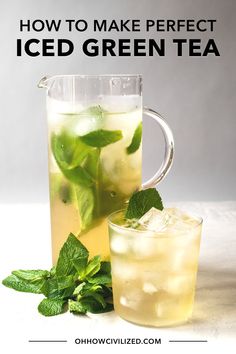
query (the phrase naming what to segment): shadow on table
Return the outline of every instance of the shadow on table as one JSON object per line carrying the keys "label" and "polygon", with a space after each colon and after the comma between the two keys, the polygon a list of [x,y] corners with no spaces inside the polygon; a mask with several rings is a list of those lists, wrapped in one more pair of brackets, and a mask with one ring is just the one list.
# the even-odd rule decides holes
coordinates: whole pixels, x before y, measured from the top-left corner
{"label": "shadow on table", "polygon": [[227,329],[227,332],[235,331],[236,317],[236,270],[225,270],[214,268],[203,268],[199,270],[197,284],[197,288],[194,311],[193,322],[200,325],[207,322],[218,327],[216,323],[219,323],[222,329]]}

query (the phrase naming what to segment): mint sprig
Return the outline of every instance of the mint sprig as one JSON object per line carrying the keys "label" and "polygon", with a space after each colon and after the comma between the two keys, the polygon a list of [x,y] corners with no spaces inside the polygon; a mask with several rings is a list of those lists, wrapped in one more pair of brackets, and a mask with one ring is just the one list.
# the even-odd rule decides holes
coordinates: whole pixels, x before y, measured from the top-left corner
{"label": "mint sprig", "polygon": [[89,146],[94,147],[101,148],[116,142],[122,139],[123,136],[121,130],[104,130],[100,129],[100,130],[93,131],[85,135],[80,137],[81,141]]}
{"label": "mint sprig", "polygon": [[138,219],[140,218],[153,207],[157,208],[155,209],[163,210],[163,207],[162,200],[159,194],[155,188],[150,188],[148,189],[139,191],[133,194],[131,197],[126,211],[125,218],[130,219]]}
{"label": "mint sprig", "polygon": [[66,301],[61,299],[49,299],[45,298],[47,299],[43,299],[38,306],[38,311],[43,315],[48,316],[52,316],[60,314],[66,311]]}
{"label": "mint sprig", "polygon": [[57,315],[65,312],[69,309],[70,312],[81,314],[86,314],[87,312],[100,313],[113,310],[111,283],[111,270],[110,263],[102,261],[100,256],[96,256],[89,260],[89,252],[77,238],[71,233],[61,249],[57,264],[50,271],[44,270],[21,270],[13,271],[12,274],[3,280],[2,284],[17,291],[42,294],[46,297],[38,305],[38,310],[42,315],[49,316]]}
{"label": "mint sprig", "polygon": [[138,150],[140,146],[142,138],[142,123],[141,121],[135,130],[132,140],[130,144],[126,149],[127,154],[132,154]]}
{"label": "mint sprig", "polygon": [[[102,195],[107,188],[101,180],[101,165],[100,158],[102,149],[106,146],[117,142],[122,139],[122,130],[107,130],[99,129],[81,136],[73,134],[69,127],[65,128],[58,133],[52,133],[51,138],[51,150],[58,166],[64,178],[68,181],[68,185],[64,186],[65,181],[60,184],[56,189],[54,195],[59,195],[60,199],[65,203],[74,203],[79,213],[81,229],[81,232],[90,228],[106,213],[100,202]],[[100,106],[93,106],[80,114],[86,117],[92,116],[99,121],[105,117],[106,113]],[[120,196],[119,208],[125,199],[125,196]],[[51,180],[51,189],[55,188],[56,181]],[[115,205],[114,198],[110,197],[109,201],[111,205]],[[108,198],[110,195],[110,191],[108,191]],[[107,201],[104,205],[108,205]]]}
{"label": "mint sprig", "polygon": [[12,271],[12,274],[4,279],[2,282],[2,284],[17,291],[24,292],[28,292],[32,293],[39,294],[41,293],[41,289],[45,281],[45,279],[41,279],[36,282],[23,280],[14,275]]}
{"label": "mint sprig", "polygon": [[[59,276],[66,276],[72,274],[72,275],[76,273],[77,269],[75,265],[76,264],[82,265],[82,268],[86,266],[89,254],[88,250],[84,247],[82,243],[71,233],[68,237],[67,240],[62,247],[60,251],[59,256],[56,267],[56,275]],[[80,271],[81,273],[81,268]]]}

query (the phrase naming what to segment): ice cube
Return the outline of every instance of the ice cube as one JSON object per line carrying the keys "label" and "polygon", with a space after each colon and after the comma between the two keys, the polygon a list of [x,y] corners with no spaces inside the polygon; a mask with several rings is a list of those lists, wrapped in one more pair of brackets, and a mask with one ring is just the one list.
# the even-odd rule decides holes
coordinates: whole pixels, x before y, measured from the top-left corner
{"label": "ice cube", "polygon": [[155,238],[152,237],[152,234],[148,235],[147,236],[146,233],[143,235],[137,234],[137,237],[134,238],[132,242],[132,251],[136,257],[137,256],[138,258],[147,257],[152,257],[157,255],[157,245],[158,245]]}
{"label": "ice cube", "polygon": [[69,102],[61,100],[57,100],[51,97],[48,97],[47,103],[47,107],[49,122],[50,124],[54,125],[53,123],[57,124],[60,123],[60,119],[64,119],[67,114],[75,114],[81,112],[84,108],[82,104],[78,102]]}
{"label": "ice cube", "polygon": [[113,257],[112,262],[112,276],[115,277],[120,278],[118,279],[125,280],[130,281],[130,280],[138,278],[139,274],[139,273],[136,266],[133,264],[119,259],[115,259],[115,257]]}
{"label": "ice cube", "polygon": [[89,115],[84,114],[86,115],[79,115],[75,116],[74,122],[72,122],[71,127],[71,131],[75,134],[81,136],[85,135],[93,131],[103,128],[104,120],[102,117],[98,116],[98,117],[91,115],[87,114]]}
{"label": "ice cube", "polygon": [[167,278],[163,287],[164,290],[173,295],[179,295],[185,293],[190,293],[193,288],[194,282],[194,278],[193,276],[185,275],[174,275],[167,277]]}
{"label": "ice cube", "polygon": [[158,318],[168,318],[169,316],[173,316],[174,313],[175,315],[176,309],[176,299],[174,298],[172,299],[168,297],[165,299],[163,299],[157,302],[155,306],[156,312]]}
{"label": "ice cube", "polygon": [[[104,109],[110,112],[131,112],[137,110],[138,107],[140,107],[140,96],[138,95],[108,95],[106,96],[101,96],[101,104]],[[119,86],[120,82],[116,81],[115,81],[113,82],[112,83],[113,89],[114,89]],[[141,116],[141,111],[140,114]]]}
{"label": "ice cube", "polygon": [[[162,290],[165,283],[166,278],[166,274],[161,267],[156,261],[155,269],[153,265],[149,265],[149,270],[144,270],[141,275],[142,275],[143,286],[144,284],[148,284],[148,286],[145,285],[146,289],[150,288],[149,285],[150,284],[155,287],[156,291]],[[158,272],[157,270],[158,268]]]}
{"label": "ice cube", "polygon": [[172,248],[169,253],[168,255],[168,259],[166,260],[166,264],[168,264],[168,268],[172,271],[177,272],[182,272],[190,269],[194,269],[197,265],[198,249],[197,247],[193,248],[187,247],[178,247],[176,244],[176,249]]}
{"label": "ice cube", "polygon": [[150,210],[139,219],[139,223],[147,229],[151,231],[162,231],[166,229],[170,217],[168,213],[165,210],[161,211],[153,207]]}
{"label": "ice cube", "polygon": [[120,298],[120,304],[124,306],[133,310],[138,310],[140,307],[140,302],[141,304],[143,294],[142,293],[140,290],[132,288],[133,289],[129,288],[131,289],[126,289],[126,290],[122,296]]}
{"label": "ice cube", "polygon": [[127,239],[126,241],[123,236],[115,235],[113,235],[111,239],[110,245],[111,249],[111,251],[117,254],[124,254],[128,251],[129,247]]}
{"label": "ice cube", "polygon": [[123,296],[121,296],[120,299],[120,304],[124,306],[127,306],[127,299]]}
{"label": "ice cube", "polygon": [[193,227],[194,226],[198,224],[198,221],[188,215],[184,212],[178,209],[174,208],[168,208],[164,210],[167,215],[169,216],[168,223],[168,231],[171,231],[171,233],[178,234],[183,233],[190,232]]}
{"label": "ice cube", "polygon": [[186,233],[186,231],[189,231],[191,227],[185,220],[181,219],[176,219],[170,224],[169,225],[169,230],[173,233]]}
{"label": "ice cube", "polygon": [[153,284],[149,282],[145,282],[143,285],[142,290],[146,293],[151,295],[158,291],[158,288]]}
{"label": "ice cube", "polygon": [[173,271],[178,272],[182,270],[184,270],[186,254],[185,250],[180,248],[176,248],[176,250],[170,250],[169,257],[168,256],[169,264],[169,268]]}

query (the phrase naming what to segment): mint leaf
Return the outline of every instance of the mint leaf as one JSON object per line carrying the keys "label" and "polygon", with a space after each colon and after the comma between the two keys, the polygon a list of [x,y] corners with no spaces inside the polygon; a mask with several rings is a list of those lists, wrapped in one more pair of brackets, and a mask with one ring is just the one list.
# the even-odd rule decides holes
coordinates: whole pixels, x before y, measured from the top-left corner
{"label": "mint leaf", "polygon": [[71,233],[68,237],[66,241],[60,251],[58,261],[56,267],[56,272],[57,276],[68,275],[77,273],[73,262],[78,262],[83,261],[83,262],[88,259],[88,251],[78,239]]}
{"label": "mint leaf", "polygon": [[113,304],[107,303],[104,309],[103,305],[99,302],[93,297],[86,297],[79,300],[80,303],[83,307],[85,309],[89,312],[97,314],[100,313],[108,312],[113,310]]}
{"label": "mint leaf", "polygon": [[51,273],[45,270],[15,270],[17,271],[12,271],[12,274],[21,279],[24,280],[31,282],[35,282],[39,280],[41,280],[47,278],[50,274]]}
{"label": "mint leaf", "polygon": [[83,162],[83,167],[86,172],[92,177],[94,181],[97,181],[98,177],[99,167],[99,161],[101,150],[102,149],[96,148],[89,152],[89,153],[86,158]]}
{"label": "mint leaf", "polygon": [[85,186],[77,186],[75,189],[76,196],[78,208],[79,210],[81,231],[85,230],[86,229],[93,223],[95,215],[95,193],[94,188],[90,188]]}
{"label": "mint leaf", "polygon": [[110,284],[112,283],[111,272],[111,266],[110,262],[103,262],[105,261],[101,262],[100,269],[93,277],[87,277],[88,282],[92,284],[99,284],[101,285]]}
{"label": "mint leaf", "polygon": [[81,295],[83,297],[89,296],[103,289],[101,285],[95,284],[91,284],[87,283],[81,288],[81,292],[80,290],[79,295]]}
{"label": "mint leaf", "polygon": [[101,265],[99,273],[101,273],[109,275],[111,274],[111,263],[107,261],[103,261],[102,260]]}
{"label": "mint leaf", "polygon": [[74,268],[75,268],[78,275],[83,275],[85,271],[85,269],[87,265],[88,259],[83,257],[81,257],[74,260],[73,261]]}
{"label": "mint leaf", "polygon": [[99,270],[101,266],[101,257],[99,256],[94,256],[89,262],[85,270],[85,277],[93,277]]}
{"label": "mint leaf", "polygon": [[132,218],[138,219],[140,218],[153,207],[157,209],[162,210],[163,208],[162,200],[158,192],[157,192],[155,188],[152,188],[144,190],[135,193],[131,196],[125,216],[128,219],[134,219]]}
{"label": "mint leaf", "polygon": [[[60,199],[65,203],[70,203],[73,201],[76,205],[80,218],[81,232],[90,228],[96,221],[99,222],[99,217],[106,214],[110,204],[115,209],[121,207],[126,197],[118,198],[112,198],[110,190],[106,191],[104,186],[101,181],[100,159],[101,148],[110,144],[114,143],[122,138],[122,132],[119,130],[106,130],[100,129],[91,132],[83,136],[76,136],[64,128],[59,134],[52,133],[51,138],[51,147],[53,155],[62,174],[61,178],[53,179],[51,185],[51,199],[59,195]],[[106,112],[99,106],[94,106],[79,114],[85,119],[89,115],[93,115],[100,119]],[[71,183],[68,186],[65,182],[64,177]],[[105,200],[104,203],[100,203],[101,200]]]}
{"label": "mint leaf", "polygon": [[58,287],[58,283],[56,275],[55,277],[47,279],[43,285],[41,290],[44,295],[49,298],[61,298],[62,296],[62,292]]}
{"label": "mint leaf", "polygon": [[19,278],[15,275],[10,275],[2,281],[2,284],[5,286],[21,292],[26,292],[40,294],[42,293],[42,290],[41,290],[43,286],[45,281],[44,279],[40,279],[36,281],[32,282],[29,282],[25,280]]}
{"label": "mint leaf", "polygon": [[110,303],[111,297],[111,291],[108,287],[96,284],[91,284],[83,282],[76,288],[73,294],[77,296],[77,301],[71,302],[69,299],[69,307],[70,311],[80,313],[91,312],[96,313],[100,313],[109,311],[113,309],[113,305]]}
{"label": "mint leaf", "polygon": [[42,293],[48,298],[61,299],[65,299],[70,297],[73,293],[76,286],[74,276],[70,275],[68,276],[58,276],[60,277],[55,276],[46,280],[41,289]]}
{"label": "mint leaf", "polygon": [[78,166],[72,169],[65,169],[61,168],[61,170],[65,177],[70,181],[75,184],[86,186],[92,186],[94,183],[95,182],[88,172],[82,167],[80,166]]}
{"label": "mint leaf", "polygon": [[131,142],[129,146],[126,148],[127,154],[131,154],[135,152],[139,149],[141,143],[142,137],[142,122],[140,122],[135,131]]}
{"label": "mint leaf", "polygon": [[99,284],[104,285],[113,283],[112,282],[112,280],[111,275],[99,274],[97,273],[94,277],[90,278],[87,278],[87,281],[92,284]]}
{"label": "mint leaf", "polygon": [[68,184],[62,183],[64,184],[61,184],[58,190],[58,194],[60,199],[63,203],[68,204],[72,202],[73,198],[73,196],[72,187]]}
{"label": "mint leaf", "polygon": [[81,184],[75,187],[75,192],[80,219],[81,231],[87,230],[93,223],[97,216],[98,217],[100,213],[99,206],[100,205],[99,200],[99,185],[98,181],[99,167],[100,149],[95,149],[90,152],[86,158],[83,163],[83,167],[86,172],[97,182],[92,185],[88,187]]}
{"label": "mint leaf", "polygon": [[106,308],[106,304],[111,297],[111,290],[106,286],[95,284],[90,284],[88,283],[84,285],[80,291],[78,297],[77,296],[78,301],[82,301],[87,298],[95,300],[95,301],[101,305],[104,310]]}
{"label": "mint leaf", "polygon": [[111,302],[112,298],[112,288],[109,286],[103,285],[102,287],[102,291],[103,295],[106,299],[107,302]]}
{"label": "mint leaf", "polygon": [[73,287],[75,283],[75,278],[74,280],[75,276],[73,275],[69,275],[67,276],[60,276],[56,278],[57,280],[58,285],[58,289],[61,290]]}
{"label": "mint leaf", "polygon": [[59,197],[62,202],[66,204],[69,204],[73,202],[74,198],[73,185],[67,181],[65,179],[64,175],[61,173],[51,173],[50,176],[50,198],[53,203],[54,199]]}
{"label": "mint leaf", "polygon": [[81,165],[82,162],[93,149],[83,143],[79,137],[70,134],[64,130],[58,135],[52,133],[51,142],[51,146],[54,157],[60,169],[65,177],[70,181],[76,184],[81,184],[87,186],[91,186],[94,182],[93,178],[89,174]]}
{"label": "mint leaf", "polygon": [[100,148],[116,142],[122,139],[123,135],[121,130],[101,130],[103,129],[99,130],[93,131],[85,135],[80,137],[81,141],[86,144],[92,147],[95,147]]}
{"label": "mint leaf", "polygon": [[113,310],[112,299],[112,291],[110,287],[111,281],[111,268],[109,262],[101,262],[101,256],[94,256],[88,263],[88,251],[74,235],[70,233],[60,252],[59,258],[56,266],[52,267],[50,271],[42,270],[17,270],[11,275],[2,281],[3,285],[24,292],[30,292],[39,294],[43,294],[47,297],[39,304],[38,309],[40,313],[46,316],[53,316],[65,312],[68,304],[71,312],[83,314],[87,312],[100,313]]}
{"label": "mint leaf", "polygon": [[107,305],[105,300],[103,296],[100,294],[96,292],[95,291],[92,295],[92,298],[96,300],[102,307],[104,309],[106,308],[106,304]]}
{"label": "mint leaf", "polygon": [[69,311],[73,313],[82,314],[86,314],[87,310],[87,308],[82,304],[78,301],[75,301],[70,299],[68,302]]}
{"label": "mint leaf", "polygon": [[61,169],[72,169],[80,165],[91,149],[89,146],[84,144],[78,136],[70,134],[66,130],[62,130],[59,134],[52,134],[51,139],[51,145],[52,151],[56,161]]}
{"label": "mint leaf", "polygon": [[81,291],[85,285],[86,283],[87,282],[83,282],[79,284],[75,289],[73,293],[73,295],[78,295]]}
{"label": "mint leaf", "polygon": [[52,277],[56,275],[56,266],[53,266],[50,270],[50,276]]}
{"label": "mint leaf", "polygon": [[38,310],[42,315],[47,316],[52,316],[60,314],[64,312],[66,303],[64,300],[58,299],[43,299],[38,306]]}

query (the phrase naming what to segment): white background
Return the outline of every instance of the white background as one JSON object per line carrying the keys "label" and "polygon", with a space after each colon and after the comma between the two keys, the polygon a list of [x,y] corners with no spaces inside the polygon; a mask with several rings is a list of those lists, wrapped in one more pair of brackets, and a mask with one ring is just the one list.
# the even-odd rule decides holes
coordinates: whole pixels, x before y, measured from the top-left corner
{"label": "white background", "polygon": [[[236,122],[235,117],[235,58],[236,2],[232,0],[118,0],[103,0],[97,1],[67,0],[36,1],[28,0],[1,0],[0,5],[0,48],[1,54],[0,77],[0,203],[0,233],[2,240],[0,251],[0,279],[8,275],[12,269],[25,268],[50,268],[50,246],[47,167],[47,130],[44,92],[36,87],[40,78],[46,74],[69,74],[142,73],[144,80],[144,103],[166,116],[175,136],[176,147],[175,162],[169,175],[159,187],[165,201],[215,201],[236,200],[235,177]],[[53,351],[62,352],[96,351],[101,352],[128,350],[156,352],[198,352],[208,353],[212,351],[234,353],[235,315],[235,266],[235,213],[236,207],[234,202],[210,203],[204,204],[180,204],[193,209],[204,217],[204,224],[197,293],[193,322],[185,326],[172,329],[151,329],[131,325],[119,319],[113,314],[90,319],[78,318],[69,314],[52,318],[44,318],[37,313],[37,305],[41,298],[35,295],[17,293],[1,286],[1,351],[5,353],[19,352],[38,353]],[[42,58],[16,57],[16,38],[67,37],[80,45],[84,40],[94,35],[89,31],[83,34],[73,34],[19,33],[19,19],[44,19],[84,18],[90,21],[95,18],[104,19],[139,18],[144,20],[148,18],[192,19],[209,18],[217,19],[216,32],[203,34],[182,32],[176,37],[201,38],[204,44],[209,37],[215,38],[221,57],[191,58],[186,55],[178,58],[173,47],[167,47],[167,57],[140,58],[128,57],[89,58],[75,53],[69,57],[57,58]],[[73,345],[74,338],[84,336],[160,337],[164,341],[161,346],[118,347],[101,346],[83,347]],[[144,179],[155,171],[155,162],[160,164],[162,153],[162,142],[160,134],[151,123],[144,121]],[[208,338],[208,344],[169,344],[168,339],[189,338]],[[64,337],[70,342],[63,344],[28,344],[28,339],[51,339]],[[97,38],[119,38],[120,34],[96,34]],[[162,35],[168,39],[173,38],[173,33]],[[146,33],[139,33],[138,37],[145,38]],[[126,38],[130,35],[124,33],[121,37]]]}

